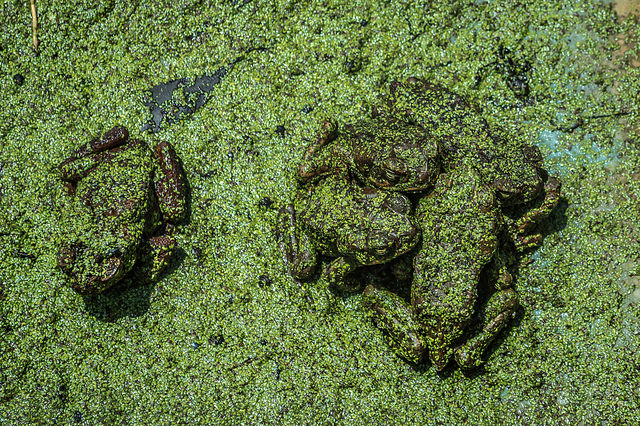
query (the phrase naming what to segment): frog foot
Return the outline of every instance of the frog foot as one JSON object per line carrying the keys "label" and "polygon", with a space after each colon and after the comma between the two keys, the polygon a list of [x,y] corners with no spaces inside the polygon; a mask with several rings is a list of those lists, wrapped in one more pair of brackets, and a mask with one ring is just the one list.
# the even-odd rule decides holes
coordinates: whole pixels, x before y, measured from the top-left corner
{"label": "frog foot", "polygon": [[377,327],[384,331],[391,347],[400,357],[414,364],[421,364],[426,357],[427,353],[426,344],[418,332],[419,327],[414,318],[412,307],[399,296],[389,291],[381,289],[369,284],[364,291],[362,301],[363,306],[372,317]]}
{"label": "frog foot", "polygon": [[159,209],[164,219],[173,223],[179,223],[184,220],[186,213],[185,180],[177,153],[171,144],[163,141],[157,144],[153,149],[153,156],[162,172],[154,180],[155,193],[157,197]]}
{"label": "frog foot", "polygon": [[175,226],[166,223],[164,231],[161,235],[154,236],[142,242],[138,259],[138,266],[134,269],[135,277],[138,281],[149,282],[156,281],[167,266],[171,257],[176,247],[176,240],[174,236],[175,230]]}
{"label": "frog foot", "polygon": [[464,344],[456,348],[454,354],[456,362],[461,368],[468,369],[476,367],[482,364],[482,356],[487,347],[504,328],[514,315],[518,305],[518,300],[515,291],[511,289],[497,291],[490,297],[479,316],[482,329],[480,333],[466,341]]}
{"label": "frog foot", "polygon": [[508,221],[508,232],[517,250],[521,252],[536,248],[542,243],[543,238],[542,234],[538,232],[534,232],[536,227],[545,219],[548,217],[559,202],[561,185],[557,178],[550,176],[546,181],[544,185],[544,198],[539,206],[529,210],[522,216],[514,220]]}
{"label": "frog foot", "polygon": [[296,279],[301,280],[305,280],[310,278],[314,272],[317,264],[317,255],[310,238],[306,233],[300,230],[297,221],[293,204],[288,204],[281,208],[278,215],[276,231],[276,237],[280,249],[283,254],[283,259],[291,276]]}

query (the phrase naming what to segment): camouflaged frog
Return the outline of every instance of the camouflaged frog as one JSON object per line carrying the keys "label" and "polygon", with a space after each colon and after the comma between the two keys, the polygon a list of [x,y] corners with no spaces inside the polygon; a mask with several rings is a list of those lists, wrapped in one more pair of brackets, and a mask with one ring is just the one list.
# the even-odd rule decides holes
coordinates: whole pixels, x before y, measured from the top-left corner
{"label": "camouflaged frog", "polygon": [[336,258],[328,265],[323,274],[331,286],[338,291],[351,290],[360,286],[351,279],[350,274],[360,266],[384,263],[411,250],[419,242],[419,231],[409,214],[411,206],[406,196],[400,194],[369,187],[363,187],[352,181],[336,175],[330,175],[316,183],[303,186],[298,192],[293,203],[281,209],[279,215],[277,237],[291,275],[296,279],[305,280],[313,275],[319,254]]}
{"label": "camouflaged frog", "polygon": [[311,182],[332,174],[355,177],[364,185],[368,185],[383,189],[408,192],[421,191],[432,186],[437,178],[440,168],[438,148],[434,138],[427,134],[423,128],[387,117],[365,119],[345,126],[340,132],[334,123],[325,121],[317,138],[308,148],[299,167],[299,180],[304,183]]}
{"label": "camouflaged frog", "polygon": [[128,130],[119,125],[81,147],[59,165],[61,177],[73,199],[72,208],[66,212],[69,222],[66,239],[58,250],[58,266],[71,278],[71,286],[79,293],[88,295],[100,293],[123,278],[136,265],[136,279],[155,279],[167,263],[175,247],[174,225],[184,219],[184,180],[175,150],[169,143],[163,142],[150,149],[145,142],[136,139],[130,140]]}
{"label": "camouflaged frog", "polygon": [[[542,165],[542,156],[538,148],[528,144],[498,128],[490,129],[485,120],[459,96],[441,87],[430,84],[416,78],[410,78],[404,83],[395,81],[391,84],[386,106],[377,111],[379,115],[393,117],[422,127],[437,140],[441,152],[444,171],[448,171],[462,161],[468,162],[479,174],[483,182],[492,187],[502,207],[513,208],[514,214],[509,229],[517,250],[521,251],[539,245],[542,239],[539,233],[529,235],[538,223],[548,215],[559,201],[560,193],[560,183],[556,178],[548,176]],[[526,205],[528,210],[522,209]]]}
{"label": "camouflaged frog", "polygon": [[511,277],[500,261],[496,262],[496,273],[486,275],[493,277],[493,292],[481,287],[481,273],[497,253],[502,222],[498,203],[492,188],[483,183],[473,167],[463,164],[441,176],[432,192],[420,199],[416,213],[419,226],[422,230],[422,243],[413,261],[413,280],[411,285],[410,304],[396,294],[372,285],[366,287],[363,298],[364,307],[369,309],[379,327],[386,331],[392,346],[402,358],[414,363],[421,363],[427,355],[437,370],[442,371],[452,358],[463,368],[478,366],[482,361],[482,354],[487,346],[511,319],[518,305],[517,295],[510,287]]}

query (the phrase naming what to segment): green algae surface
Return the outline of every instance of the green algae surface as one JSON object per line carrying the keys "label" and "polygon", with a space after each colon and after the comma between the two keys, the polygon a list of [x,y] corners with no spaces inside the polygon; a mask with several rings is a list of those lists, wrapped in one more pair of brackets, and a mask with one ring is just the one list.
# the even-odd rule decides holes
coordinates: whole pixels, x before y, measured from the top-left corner
{"label": "green algae surface", "polygon": [[[5,1],[0,13],[0,297],[0,423],[68,423],[295,422],[443,423],[448,422],[638,422],[640,393],[640,238],[638,200],[640,193],[640,87],[638,21],[633,2],[457,2],[432,8],[410,2],[201,2],[183,0],[150,2],[38,2],[40,51],[35,55],[31,43],[31,18],[27,2]],[[545,168],[562,180],[564,200],[554,214],[542,247],[529,255],[514,284],[523,309],[490,351],[485,367],[467,375],[455,367],[439,375],[431,365],[414,370],[391,351],[360,305],[361,295],[334,296],[322,280],[299,284],[288,276],[275,240],[276,209],[293,199],[295,166],[326,116],[342,123],[361,120],[385,93],[391,80],[419,76],[463,95],[492,123],[539,146],[545,157]],[[119,123],[128,127],[133,135],[152,142],[171,141],[180,156],[189,185],[188,218],[177,234],[179,249],[166,273],[153,285],[125,287],[86,300],[68,288],[66,276],[56,267],[56,251],[64,234],[60,198],[65,195],[55,168],[74,148]],[[152,134],[141,130],[151,118],[146,102],[150,88],[171,80],[210,75],[224,67],[226,71],[201,108]]]}

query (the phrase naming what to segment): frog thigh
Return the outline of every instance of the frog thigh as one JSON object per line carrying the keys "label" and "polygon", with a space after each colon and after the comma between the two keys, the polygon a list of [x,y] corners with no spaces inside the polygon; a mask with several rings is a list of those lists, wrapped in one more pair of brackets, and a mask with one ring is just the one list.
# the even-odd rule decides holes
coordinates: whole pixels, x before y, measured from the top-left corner
{"label": "frog thigh", "polygon": [[336,138],[337,134],[337,126],[331,121],[327,119],[323,123],[320,130],[317,135],[315,140],[308,146],[301,162],[298,167],[298,179],[303,182],[316,178],[324,176],[332,172],[333,164],[333,156],[330,150],[322,148]]}
{"label": "frog thigh", "polygon": [[317,254],[312,242],[307,233],[300,229],[297,223],[295,212],[292,204],[288,204],[280,209],[277,220],[276,235],[279,247],[283,254],[284,262],[291,276],[299,280],[304,280],[308,279],[313,275],[317,262]]}
{"label": "frog thigh", "polygon": [[369,284],[364,291],[362,301],[363,306],[367,309],[379,328],[385,331],[390,341],[390,345],[400,357],[412,363],[419,364],[424,360],[427,353],[425,342],[418,331],[419,327],[414,318],[411,306],[395,293],[381,289]]}
{"label": "frog thigh", "polygon": [[457,364],[463,368],[473,368],[482,364],[482,355],[487,347],[507,324],[514,315],[518,305],[518,299],[514,290],[510,289],[507,289],[498,291],[492,295],[483,308],[479,315],[482,329],[477,335],[469,339],[462,345],[455,349],[455,359]]}
{"label": "frog thigh", "polygon": [[153,148],[153,156],[159,167],[159,171],[154,178],[155,191],[158,201],[160,210],[164,219],[173,223],[178,223],[183,220],[186,211],[185,206],[185,181],[176,152],[172,145],[167,142],[161,142]]}

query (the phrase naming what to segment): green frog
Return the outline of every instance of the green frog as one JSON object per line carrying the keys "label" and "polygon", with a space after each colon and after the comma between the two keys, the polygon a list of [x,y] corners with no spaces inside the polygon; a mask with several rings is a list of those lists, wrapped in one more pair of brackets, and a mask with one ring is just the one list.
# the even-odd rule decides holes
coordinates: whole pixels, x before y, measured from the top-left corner
{"label": "green frog", "polygon": [[132,270],[136,263],[136,278],[154,280],[166,265],[175,247],[175,225],[184,219],[185,213],[184,179],[176,152],[169,142],[161,142],[151,149],[143,140],[129,139],[129,131],[124,126],[116,126],[99,137],[83,145],[59,165],[59,173],[72,199],[66,214],[66,238],[58,250],[58,265],[70,278],[71,288],[84,295],[99,294],[119,281]]}
{"label": "green frog", "polygon": [[339,174],[356,178],[364,185],[368,185],[383,189],[408,192],[422,191],[432,186],[437,178],[440,168],[438,146],[434,139],[421,127],[388,117],[363,119],[353,124],[345,125],[339,132],[336,124],[328,120],[324,122],[316,139],[308,148],[299,167],[299,180],[304,183],[313,181],[331,174]]}
{"label": "green frog", "polygon": [[441,153],[443,170],[447,171],[463,161],[467,161],[479,174],[483,182],[493,188],[502,207],[513,213],[509,215],[509,232],[518,251],[523,251],[538,246],[542,240],[541,234],[535,232],[536,225],[546,218],[558,203],[560,198],[560,182],[554,177],[550,177],[543,168],[543,158],[538,148],[529,144],[497,127],[490,129],[485,119],[461,97],[442,87],[412,77],[403,82],[395,81],[391,84],[386,106],[380,109],[379,115],[393,117],[422,127],[437,140]]}
{"label": "green frog", "polygon": [[279,212],[277,237],[291,275],[298,280],[307,280],[314,274],[319,254],[336,258],[324,269],[323,276],[335,291],[351,291],[359,286],[351,274],[360,266],[381,264],[410,251],[419,242],[419,231],[410,215],[411,203],[405,195],[372,187],[364,187],[350,179],[334,174],[312,184],[303,185],[298,192],[293,203],[282,208]]}
{"label": "green frog", "polygon": [[462,368],[471,368],[480,365],[485,348],[505,326],[514,314],[518,304],[516,293],[510,288],[511,276],[500,261],[495,262],[495,273],[486,275],[493,278],[491,291],[481,285],[483,271],[493,258],[500,253],[498,249],[502,226],[502,217],[494,190],[482,181],[479,175],[469,163],[462,163],[441,176],[433,190],[419,200],[416,213],[418,224],[422,231],[422,242],[413,260],[413,276],[409,303],[395,293],[371,284],[366,287],[363,296],[363,305],[373,316],[378,326],[386,332],[392,346],[402,358],[419,365],[427,356],[438,371],[442,371],[453,357]]}

